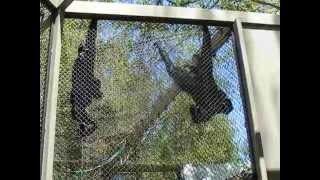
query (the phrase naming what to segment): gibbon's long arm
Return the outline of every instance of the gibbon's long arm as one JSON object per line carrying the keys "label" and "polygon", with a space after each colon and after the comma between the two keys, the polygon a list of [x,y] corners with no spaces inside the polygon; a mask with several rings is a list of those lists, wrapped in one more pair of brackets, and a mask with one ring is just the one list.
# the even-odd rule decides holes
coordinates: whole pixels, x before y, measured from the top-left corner
{"label": "gibbon's long arm", "polygon": [[158,43],[156,41],[154,44],[158,51],[161,57],[161,59],[165,64],[167,72],[171,74],[174,67],[174,66],[168,55],[168,53],[167,53],[161,49]]}
{"label": "gibbon's long arm", "polygon": [[207,26],[202,26],[203,32],[202,45],[200,50],[199,69],[201,74],[208,76],[212,76],[213,63],[212,61],[211,54],[212,48],[211,39],[211,35]]}
{"label": "gibbon's long arm", "polygon": [[231,35],[232,31],[231,28],[221,27],[217,27],[217,31],[218,31],[211,39],[211,50],[210,52],[212,56],[215,56],[217,51],[221,48]]}
{"label": "gibbon's long arm", "polygon": [[191,77],[191,73],[179,67],[174,66],[173,62],[170,59],[168,55],[165,51],[161,49],[157,42],[154,43],[154,44],[158,50],[159,53],[161,57],[161,59],[165,64],[167,72],[169,75],[171,77],[181,90],[188,92],[193,92],[196,87],[196,80],[192,75]]}

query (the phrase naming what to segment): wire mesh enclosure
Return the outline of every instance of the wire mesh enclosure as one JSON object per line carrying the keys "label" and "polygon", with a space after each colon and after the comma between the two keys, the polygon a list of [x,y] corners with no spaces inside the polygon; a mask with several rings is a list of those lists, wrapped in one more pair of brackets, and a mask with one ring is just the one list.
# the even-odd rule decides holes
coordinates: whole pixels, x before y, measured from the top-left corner
{"label": "wire mesh enclosure", "polygon": [[63,26],[61,63],[60,67],[54,165],[54,179],[237,179],[254,179],[255,172],[251,155],[246,118],[240,84],[237,62],[235,58],[233,34],[229,28],[193,25],[115,21],[89,19],[65,19]]}
{"label": "wire mesh enclosure", "polygon": [[50,10],[45,6],[47,5],[44,5],[41,1],[40,4],[40,26],[51,14]]}
{"label": "wire mesh enclosure", "polygon": [[[40,32],[40,144],[42,141],[42,130],[44,114],[44,104],[45,97],[44,99],[46,87],[47,66],[48,62],[48,54],[49,40],[50,28],[46,28],[45,30],[41,31]],[[49,17],[51,13],[50,12],[41,2],[40,4],[40,25],[42,25],[43,21]]]}

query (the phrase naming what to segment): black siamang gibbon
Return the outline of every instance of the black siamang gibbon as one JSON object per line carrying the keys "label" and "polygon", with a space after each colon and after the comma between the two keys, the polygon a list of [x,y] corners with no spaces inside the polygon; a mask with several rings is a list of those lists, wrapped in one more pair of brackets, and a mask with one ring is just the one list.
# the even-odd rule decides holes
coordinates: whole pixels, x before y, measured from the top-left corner
{"label": "black siamang gibbon", "polygon": [[211,42],[211,36],[207,26],[202,26],[203,33],[202,44],[199,54],[193,54],[191,65],[188,65],[189,70],[186,70],[179,67],[175,66],[169,58],[168,54],[162,50],[157,42],[154,44],[158,50],[162,60],[165,64],[166,70],[169,75],[178,86],[181,90],[187,93],[191,96],[195,103],[190,108],[190,112],[193,122],[197,123],[204,122],[208,121],[211,117],[219,113],[228,114],[233,110],[233,106],[230,99],[227,97],[226,93],[221,90],[216,83],[213,74],[213,67],[212,56],[216,56],[216,49],[213,53]]}
{"label": "black siamang gibbon", "polygon": [[81,138],[86,137],[92,134],[96,130],[97,126],[95,122],[91,119],[87,113],[86,109],[92,102],[94,98],[102,98],[102,92],[100,92],[101,84],[100,80],[94,77],[94,62],[96,54],[96,50],[95,43],[97,35],[97,20],[95,19],[90,22],[88,33],[87,31],[85,40],[81,43],[78,49],[78,56],[73,66],[72,79],[72,85],[71,96],[70,98],[72,107],[71,112],[72,116],[79,124],[79,132]]}

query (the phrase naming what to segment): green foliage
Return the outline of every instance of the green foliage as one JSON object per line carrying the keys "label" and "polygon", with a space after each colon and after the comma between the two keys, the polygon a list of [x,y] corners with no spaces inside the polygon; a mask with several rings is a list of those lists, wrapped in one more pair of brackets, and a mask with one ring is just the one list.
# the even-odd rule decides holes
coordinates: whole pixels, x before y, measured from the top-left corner
{"label": "green foliage", "polygon": [[154,135],[150,135],[146,141],[142,150],[140,163],[161,164],[176,164],[195,163],[195,164],[202,163],[222,163],[231,161],[235,156],[235,148],[232,142],[232,132],[228,123],[228,120],[223,116],[213,117],[210,121],[205,124],[196,125],[191,122],[191,117],[189,111],[190,106],[193,102],[189,95],[181,92],[172,103],[167,111],[162,114],[163,127]]}
{"label": "green foliage", "polygon": [[[62,50],[59,83],[55,160],[96,160],[110,157],[118,152],[119,147],[124,145],[126,152],[119,155],[118,159],[126,157],[128,152],[137,151],[136,156],[129,156],[129,161],[139,164],[163,164],[202,163],[224,163],[236,160],[237,150],[232,141],[232,133],[228,119],[224,116],[213,117],[210,121],[202,125],[192,124],[189,111],[190,105],[194,103],[186,93],[179,93],[170,103],[168,109],[155,109],[161,101],[153,101],[156,93],[162,94],[162,98],[166,98],[168,89],[164,84],[168,80],[164,72],[159,72],[158,78],[153,78],[152,71],[156,62],[155,52],[149,52],[147,57],[135,56],[129,60],[130,54],[133,50],[147,46],[148,41],[138,47],[134,45],[133,37],[128,32],[135,31],[142,32],[139,38],[143,40],[169,32],[163,24],[155,27],[150,23],[134,23],[116,22],[108,31],[112,33],[120,32],[118,35],[106,42],[98,39],[96,44],[97,50],[94,73],[101,80],[102,86],[103,98],[96,100],[86,109],[91,118],[97,122],[98,128],[94,134],[85,142],[81,142],[77,134],[78,124],[71,118],[71,107],[70,100],[72,68],[77,55],[78,46],[85,37],[89,24],[87,20],[66,19],[63,28]],[[171,41],[181,46],[177,47],[177,51],[194,51],[199,47],[195,44],[183,43],[187,37],[200,36],[191,28],[185,28],[182,35],[177,36],[173,33]],[[152,122],[160,117],[162,126],[154,135],[140,137],[135,131],[141,121]],[[68,168],[77,172],[81,169],[86,168],[75,165]],[[186,61],[180,58],[176,63],[182,66]],[[129,142],[131,136],[136,137],[135,142]],[[169,179],[168,174],[162,174],[162,178]],[[161,111],[158,115],[152,113]],[[149,128],[155,125],[152,123]],[[59,168],[54,170],[58,172]]]}
{"label": "green foliage", "polygon": [[48,27],[44,32],[40,34],[40,75],[41,81],[44,81],[46,70],[48,54],[49,37],[49,33],[50,29]]}
{"label": "green foliage", "polygon": [[[76,160],[81,158],[81,144],[77,142],[81,139],[77,136],[77,123],[72,119],[71,114],[70,94],[71,92],[71,78],[73,63],[77,57],[77,53],[78,47],[80,43],[84,38],[89,24],[87,21],[82,21],[82,23],[75,23],[80,21],[75,21],[65,20],[64,27],[62,39],[62,51],[60,64],[59,85],[58,96],[58,100],[56,132],[56,147],[58,147],[55,151],[56,159],[69,160]],[[67,28],[71,26],[76,26],[72,31]]]}
{"label": "green foliage", "polygon": [[[99,61],[99,72],[97,74],[103,75],[107,68],[111,73],[107,76],[102,76],[102,91],[104,94],[104,98],[100,102],[93,103],[91,107],[87,110],[92,114],[95,114],[95,117],[101,125],[107,124],[101,128],[105,134],[106,132],[110,135],[115,135],[120,133],[124,133],[132,131],[132,125],[138,122],[143,114],[148,111],[148,103],[150,100],[150,95],[155,88],[153,83],[150,78],[150,73],[147,67],[142,61],[134,60],[130,65],[127,59],[128,49],[125,48],[127,42],[114,44],[120,40],[115,40],[114,43],[110,41],[106,48],[100,48],[97,55],[104,58]],[[106,113],[102,113],[109,108],[107,112],[112,111],[115,113],[113,118],[106,118]],[[114,54],[114,56],[100,56],[100,53]]]}
{"label": "green foliage", "polygon": [[[55,179],[83,179],[95,177],[94,172],[87,172],[88,167],[82,164],[71,164],[62,165],[57,161],[86,160],[92,161],[111,156],[118,153],[120,148],[125,147],[124,151],[119,154],[118,160],[129,156],[129,162],[139,164],[161,164],[172,165],[189,163],[196,164],[217,164],[229,162],[239,163],[238,149],[232,141],[233,133],[227,117],[221,115],[214,117],[207,123],[200,125],[192,124],[189,109],[194,102],[191,97],[184,93],[180,93],[173,99],[166,110],[160,108],[161,98],[165,99],[169,97],[166,74],[159,72],[157,79],[153,78],[153,70],[158,58],[155,52],[150,51],[148,57],[136,56],[129,60],[130,52],[151,45],[148,41],[154,37],[163,38],[170,41],[165,48],[170,51],[173,45],[176,52],[188,52],[192,54],[200,47],[196,44],[187,42],[187,38],[193,37],[200,38],[201,34],[192,26],[185,26],[169,29],[167,24],[142,23],[121,21],[114,22],[108,31],[112,33],[120,33],[116,37],[105,42],[98,38],[96,45],[97,49],[97,57],[95,67],[95,76],[101,80],[102,84],[101,90],[104,95],[102,99],[96,100],[86,109],[98,125],[98,129],[87,142],[81,142],[77,134],[78,124],[72,119],[71,114],[70,94],[71,90],[71,77],[73,64],[77,56],[77,52],[80,42],[84,39],[88,29],[89,21],[85,20],[66,19],[63,26],[62,49],[59,80],[59,87],[55,147],[55,166],[54,171]],[[220,0],[216,7],[221,9],[243,11],[274,13],[280,13],[275,8],[257,3],[250,0]],[[40,78],[44,83],[46,70],[49,34],[49,28],[40,35]],[[176,6],[211,8],[213,1],[207,0],[201,0],[190,3],[186,0],[172,0]],[[141,138],[135,131],[141,121],[151,122],[159,120],[160,126],[152,133],[148,132],[155,127],[154,122]],[[143,173],[142,179],[171,179],[176,176],[172,173],[160,173]],[[232,50],[215,59],[216,63],[222,63],[234,55]],[[139,38],[144,44],[136,45],[130,32],[140,32]],[[182,66],[186,64],[185,57],[179,57],[175,64]],[[152,4],[151,0],[136,0],[135,4]],[[266,2],[280,6],[280,0],[270,0]],[[158,92],[160,101],[153,101],[154,97]],[[100,0],[108,2],[120,2],[117,0]],[[172,34],[167,37],[160,37],[164,34]],[[135,156],[131,155],[132,151],[137,151]],[[158,115],[152,113],[161,111]],[[130,139],[130,135],[135,137]]]}
{"label": "green foliage", "polygon": [[[254,0],[220,0],[219,3],[219,7],[220,5],[221,9],[232,10],[238,11],[255,12],[269,13],[276,14],[280,11],[270,6],[255,2]],[[265,0],[262,0],[262,2],[268,2],[272,4],[277,5],[280,7],[280,0],[273,0],[269,1]]]}

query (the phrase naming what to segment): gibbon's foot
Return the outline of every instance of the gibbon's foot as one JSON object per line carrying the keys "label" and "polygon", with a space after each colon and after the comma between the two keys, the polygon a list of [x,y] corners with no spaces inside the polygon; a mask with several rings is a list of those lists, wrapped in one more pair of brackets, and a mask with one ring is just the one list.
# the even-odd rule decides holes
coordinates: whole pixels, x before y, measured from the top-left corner
{"label": "gibbon's foot", "polygon": [[222,107],[222,113],[227,114],[228,114],[232,111],[233,111],[234,108],[230,99],[226,99],[222,104],[223,109]]}
{"label": "gibbon's foot", "polygon": [[208,121],[209,121],[212,116],[213,115],[211,115],[205,110],[200,108],[200,107],[192,105],[190,108],[190,111],[193,123],[204,123]]}
{"label": "gibbon's foot", "polygon": [[195,105],[192,105],[190,108],[190,112],[192,121],[195,123],[200,123],[202,122],[201,118],[202,114],[201,116],[201,111],[199,107]]}
{"label": "gibbon's foot", "polygon": [[93,122],[89,123],[80,123],[80,127],[79,129],[80,137],[83,138],[90,136],[97,128],[96,124]]}

